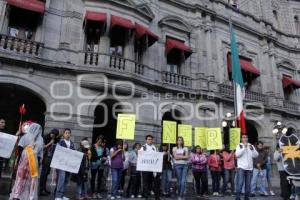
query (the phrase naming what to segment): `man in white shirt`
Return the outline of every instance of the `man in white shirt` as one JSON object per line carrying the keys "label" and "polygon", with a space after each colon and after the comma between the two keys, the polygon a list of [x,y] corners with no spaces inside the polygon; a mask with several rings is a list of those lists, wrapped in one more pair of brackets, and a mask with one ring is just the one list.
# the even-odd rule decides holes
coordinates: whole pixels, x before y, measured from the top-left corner
{"label": "man in white shirt", "polygon": [[[155,174],[152,172],[142,172],[143,182],[143,193],[144,197],[146,200],[150,198],[150,193],[152,190],[153,188],[155,195],[155,200],[159,200],[160,198],[160,178],[159,174]],[[152,135],[148,135],[144,138],[146,139],[146,144],[144,144],[140,150],[140,151],[155,152],[157,151],[156,147],[153,144],[153,137]],[[154,186],[154,188],[151,187]]]}
{"label": "man in white shirt", "polygon": [[254,147],[249,143],[248,142],[248,136],[246,135],[242,135],[241,142],[236,148],[236,152],[235,152],[237,159],[237,180],[236,187],[237,185],[236,192],[236,200],[240,200],[240,197],[242,189],[245,180],[245,200],[249,200],[251,182],[253,167],[253,158],[256,158],[258,155],[258,153]]}

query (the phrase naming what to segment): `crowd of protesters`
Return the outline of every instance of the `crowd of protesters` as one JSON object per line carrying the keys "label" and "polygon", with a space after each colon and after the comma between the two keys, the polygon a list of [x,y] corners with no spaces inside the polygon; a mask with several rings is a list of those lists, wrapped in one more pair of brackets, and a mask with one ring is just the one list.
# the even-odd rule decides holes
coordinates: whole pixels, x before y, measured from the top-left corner
{"label": "crowd of protesters", "polygon": [[[71,129],[65,128],[60,135],[59,130],[54,129],[42,139],[42,129],[40,125],[32,122],[25,122],[17,134],[19,137],[17,147],[17,158],[15,164],[15,169],[14,181],[10,195],[10,200],[38,200],[38,195],[43,196],[53,195],[56,200],[68,200],[66,193],[66,188],[70,180],[76,183],[76,189],[77,199],[102,199],[106,197],[110,199],[119,199],[123,197],[148,199],[152,196],[157,200],[163,197],[175,197],[180,200],[186,198],[187,179],[190,168],[193,176],[193,183],[195,195],[199,197],[218,196],[232,196],[237,200],[241,199],[242,194],[245,200],[257,195],[264,196],[275,195],[270,179],[272,168],[272,161],[276,162],[280,177],[281,197],[286,200],[294,197],[299,188],[293,188],[287,180],[287,173],[283,170],[281,149],[277,146],[276,150],[272,156],[271,150],[260,141],[255,145],[249,144],[247,135],[242,135],[241,142],[233,151],[226,146],[223,150],[206,151],[197,145],[192,149],[186,148],[183,137],[178,137],[176,145],[170,149],[170,144],[162,144],[159,148],[153,144],[153,135],[146,135],[145,144],[135,143],[131,148],[122,140],[117,140],[114,146],[109,148],[104,136],[99,135],[93,145],[87,138],[82,138],[78,149],[71,139]],[[82,152],[84,155],[78,173],[74,174],[61,170],[51,169],[50,165],[57,145]],[[137,159],[140,151],[155,152],[163,152],[163,167],[161,173],[145,172],[137,171]],[[48,175],[54,171],[56,185],[52,192],[47,186]],[[0,118],[0,132],[5,126],[5,120]],[[209,176],[211,177],[212,187],[209,191]],[[111,177],[111,185],[108,179],[108,173]],[[172,178],[176,179],[176,184],[173,184]],[[3,159],[0,159],[0,165],[3,165]]]}

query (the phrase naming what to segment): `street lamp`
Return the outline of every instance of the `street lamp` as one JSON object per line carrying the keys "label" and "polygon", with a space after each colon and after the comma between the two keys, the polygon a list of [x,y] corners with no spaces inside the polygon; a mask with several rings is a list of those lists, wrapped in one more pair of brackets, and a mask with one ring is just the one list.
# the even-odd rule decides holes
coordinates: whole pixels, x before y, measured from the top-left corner
{"label": "street lamp", "polygon": [[272,131],[272,133],[277,137],[275,138],[279,138],[282,134],[285,135],[287,133],[288,129],[285,125],[281,124],[283,123],[279,121],[275,121],[274,127]]}
{"label": "street lamp", "polygon": [[224,120],[223,118],[221,125],[222,123],[223,131],[224,143],[225,145],[229,143],[229,129],[236,126],[234,118],[231,117],[233,117],[232,113],[228,112],[229,113],[226,113]]}

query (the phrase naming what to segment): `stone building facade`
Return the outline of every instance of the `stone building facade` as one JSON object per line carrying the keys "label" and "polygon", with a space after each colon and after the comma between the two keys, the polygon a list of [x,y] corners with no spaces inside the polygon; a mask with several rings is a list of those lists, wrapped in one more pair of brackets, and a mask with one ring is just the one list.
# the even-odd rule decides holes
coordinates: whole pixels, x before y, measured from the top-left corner
{"label": "stone building facade", "polygon": [[239,0],[236,7],[226,0],[107,0],[103,1],[85,0],[50,0],[31,2],[11,0],[0,0],[0,92],[0,115],[7,119],[8,130],[14,131],[18,123],[18,106],[24,103],[28,110],[26,117],[44,124],[46,132],[53,128],[72,128],[72,137],[77,142],[83,137],[95,137],[99,134],[105,135],[111,145],[114,141],[116,121],[112,115],[116,113],[137,113],[136,140],[143,141],[146,134],[154,134],[156,143],[161,143],[161,128],[162,120],[175,120],[183,124],[191,124],[195,127],[220,127],[226,112],[234,112],[233,92],[228,65],[230,49],[229,19],[231,19],[236,31],[240,56],[247,87],[245,98],[245,106],[248,110],[247,117],[247,127],[252,141],[262,140],[273,146],[275,141],[272,131],[275,121],[281,121],[293,132],[299,133],[300,104],[298,87],[300,87],[300,61],[300,2],[291,0]]}

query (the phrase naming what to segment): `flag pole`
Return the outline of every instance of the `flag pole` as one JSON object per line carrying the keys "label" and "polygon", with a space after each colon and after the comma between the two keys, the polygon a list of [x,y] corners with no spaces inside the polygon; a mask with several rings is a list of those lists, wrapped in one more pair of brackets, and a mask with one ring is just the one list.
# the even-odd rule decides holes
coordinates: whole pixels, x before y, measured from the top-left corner
{"label": "flag pole", "polygon": [[[233,93],[234,97],[234,119],[236,123],[237,113],[237,105],[236,101],[237,103],[236,94],[236,85],[234,81],[232,75],[233,77],[233,73],[232,71],[231,74],[231,81],[233,85],[234,95]],[[232,38],[230,37],[232,37],[231,33],[233,32],[231,31],[233,27],[232,28],[232,24],[231,15],[229,18],[229,25],[230,41]],[[232,52],[231,51],[231,66],[232,64],[231,68],[233,72],[233,57]],[[236,124],[238,127],[237,123]]]}

